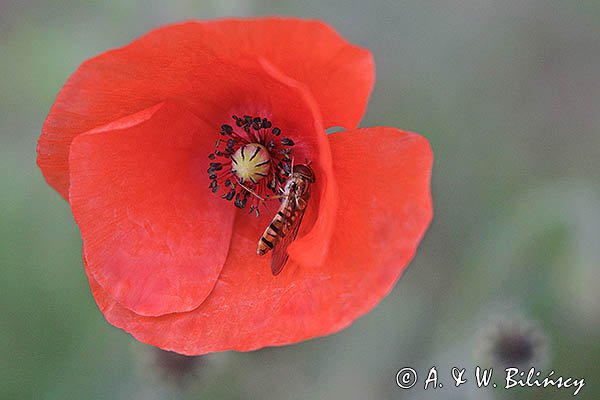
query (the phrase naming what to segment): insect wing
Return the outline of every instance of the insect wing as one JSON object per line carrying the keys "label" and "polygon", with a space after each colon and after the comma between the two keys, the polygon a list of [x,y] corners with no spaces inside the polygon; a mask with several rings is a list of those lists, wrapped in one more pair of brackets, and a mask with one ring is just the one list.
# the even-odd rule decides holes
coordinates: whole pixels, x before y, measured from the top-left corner
{"label": "insect wing", "polygon": [[298,210],[299,215],[297,217],[290,228],[286,236],[283,237],[273,250],[271,257],[271,270],[273,275],[278,275],[282,270],[289,257],[287,249],[297,236],[302,219],[304,215],[304,210]]}

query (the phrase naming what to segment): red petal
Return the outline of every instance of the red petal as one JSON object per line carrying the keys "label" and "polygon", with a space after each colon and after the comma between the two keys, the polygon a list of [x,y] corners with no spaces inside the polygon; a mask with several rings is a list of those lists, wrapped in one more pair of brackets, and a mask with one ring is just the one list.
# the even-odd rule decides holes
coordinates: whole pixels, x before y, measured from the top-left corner
{"label": "red petal", "polygon": [[160,104],[104,127],[77,136],[72,143],[69,162],[71,167],[70,201],[73,214],[81,230],[89,271],[111,296],[125,306],[142,315],[161,315],[165,313],[187,311],[198,307],[211,291],[224,263],[227,254],[235,212],[234,207],[208,191],[207,156],[214,148],[213,138],[206,133],[215,129],[178,105]]}
{"label": "red petal", "polygon": [[[326,257],[331,236],[334,229],[338,203],[338,192],[333,170],[332,159],[328,137],[324,131],[319,111],[318,106],[308,90],[303,84],[286,76],[272,65],[263,60],[262,64],[269,75],[289,88],[288,92],[281,95],[280,101],[273,104],[274,119],[280,119],[285,122],[287,112],[294,116],[301,115],[302,118],[293,117],[289,130],[292,134],[296,132],[300,139],[294,149],[295,163],[311,162],[311,168],[315,171],[316,181],[312,190],[311,205],[307,210],[297,239],[288,249],[288,253],[292,261],[307,266],[321,266]],[[257,241],[269,222],[263,218],[260,222],[259,229],[253,236]],[[275,116],[281,114],[280,118]]]}
{"label": "red petal", "polygon": [[327,24],[317,20],[303,20],[295,18],[262,18],[258,19],[221,20],[205,23],[190,23],[186,26],[192,35],[196,34],[212,38],[207,44],[212,52],[223,58],[240,57],[263,57],[286,75],[306,85],[313,95],[323,116],[324,127],[340,126],[351,128],[356,127],[363,116],[375,77],[375,68],[372,55],[368,50],[349,43]]}
{"label": "red petal", "polygon": [[246,237],[245,231],[252,228],[238,219],[227,262],[212,293],[200,307],[190,312],[166,315],[154,318],[137,315],[118,304],[90,277],[92,291],[100,308],[109,322],[126,330],[142,341],[166,349],[186,354],[198,354],[223,350],[250,350],[266,346],[287,344],[334,332],[347,326],[377,304],[390,290],[412,257],[432,217],[432,208],[429,188],[432,156],[428,142],[420,136],[390,128],[372,128],[339,133],[330,137],[342,205],[338,210],[337,224],[331,243],[331,249],[326,263],[320,268],[301,267],[292,263],[277,277],[271,276],[267,260],[246,251],[256,243]]}
{"label": "red petal", "polygon": [[[224,109],[236,102],[238,97],[247,98],[236,67],[246,59],[264,58],[286,75],[304,83],[313,94],[324,118],[325,127],[335,125],[354,127],[362,117],[374,78],[373,59],[368,51],[349,44],[329,27],[317,21],[304,21],[296,19],[267,18],[252,20],[225,20],[213,22],[193,22],[169,26],[153,31],[125,47],[105,53],[83,63],[69,79],[59,94],[44,125],[38,145],[38,163],[46,179],[63,197],[67,198],[69,179],[68,151],[72,139],[81,133],[139,111],[168,99],[175,99],[201,118],[211,117],[215,109]],[[269,94],[265,90],[255,94],[255,99]]]}

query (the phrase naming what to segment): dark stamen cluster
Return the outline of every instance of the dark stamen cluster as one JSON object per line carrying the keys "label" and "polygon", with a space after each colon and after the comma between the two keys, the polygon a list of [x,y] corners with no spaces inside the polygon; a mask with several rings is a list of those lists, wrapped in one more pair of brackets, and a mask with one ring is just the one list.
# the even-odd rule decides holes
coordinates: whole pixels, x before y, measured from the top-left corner
{"label": "dark stamen cluster", "polygon": [[[246,115],[239,117],[233,114],[234,126],[225,123],[220,128],[220,137],[216,142],[214,152],[208,155],[210,161],[208,171],[210,182],[209,189],[215,194],[221,189],[224,193],[220,196],[227,201],[233,201],[234,205],[240,209],[245,207],[251,197],[250,213],[259,214],[259,200],[256,196],[252,196],[248,189],[262,197],[268,197],[268,192],[276,194],[291,173],[292,149],[295,144],[291,138],[281,137],[282,132],[280,128],[274,126],[268,118]],[[242,182],[232,170],[232,156],[242,147],[250,144],[258,144],[264,147],[268,153],[270,160],[271,167],[267,177],[256,182]]]}
{"label": "dark stamen cluster", "polygon": [[[246,115],[241,118],[235,115],[231,117],[236,121],[236,126],[240,127],[246,131],[250,131],[250,127],[251,128],[258,132],[260,129],[268,129],[272,127],[272,123],[266,118],[254,117]],[[274,129],[279,132],[281,131],[277,128]]]}

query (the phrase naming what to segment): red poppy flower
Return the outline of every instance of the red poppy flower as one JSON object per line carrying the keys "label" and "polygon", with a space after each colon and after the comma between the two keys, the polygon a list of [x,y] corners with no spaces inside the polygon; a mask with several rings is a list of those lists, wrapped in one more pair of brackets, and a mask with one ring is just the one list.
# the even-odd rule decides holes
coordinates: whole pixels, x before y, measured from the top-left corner
{"label": "red poppy flower", "polygon": [[[48,183],[69,202],[83,239],[83,258],[94,298],[108,321],[146,343],[188,355],[227,350],[251,350],[266,346],[287,344],[338,331],[375,306],[388,293],[411,258],[432,217],[429,185],[432,156],[428,142],[418,135],[387,127],[356,129],[374,82],[374,65],[370,52],[349,43],[323,22],[281,18],[184,23],[160,28],[119,49],[109,51],[83,63],[62,88],[45,122],[38,146],[38,163]],[[294,163],[308,165],[315,175],[297,238],[287,249],[289,257],[281,273],[274,277],[269,266],[269,255],[257,256],[257,244],[281,203],[275,199],[260,201],[259,197],[273,198],[282,193]],[[243,148],[263,158],[246,174],[232,167]],[[346,130],[327,136],[325,127],[343,126]],[[270,168],[255,170],[256,165],[266,162]]]}

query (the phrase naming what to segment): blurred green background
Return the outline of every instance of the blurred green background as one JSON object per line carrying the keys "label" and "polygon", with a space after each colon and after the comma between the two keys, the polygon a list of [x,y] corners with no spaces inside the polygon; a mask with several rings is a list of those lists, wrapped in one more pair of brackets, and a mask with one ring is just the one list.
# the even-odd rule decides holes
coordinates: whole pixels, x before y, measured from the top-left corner
{"label": "blurred green background", "polygon": [[[241,0],[173,1],[167,2],[132,0],[98,2],[2,0],[0,8],[0,399],[184,399],[189,398],[244,399],[570,399],[574,389],[478,389],[470,384],[454,389],[449,373],[451,366],[467,367],[467,375],[485,359],[486,333],[499,320],[521,319],[546,341],[535,350],[545,361],[543,370],[587,380],[578,398],[600,399],[600,38],[600,1],[489,0],[417,1],[372,0],[296,1]],[[371,49],[377,62],[377,82],[362,126],[389,125],[420,133],[431,141],[435,156],[432,186],[436,215],[416,257],[390,295],[376,309],[339,334],[291,346],[246,353],[216,353],[197,359],[181,359],[158,353],[105,322],[92,299],[82,267],[79,235],[67,204],[45,183],[34,161],[37,135],[58,90],[82,61],[105,50],[123,45],[158,25],[181,20],[274,14],[319,18],[331,24],[349,40]],[[407,365],[419,371],[421,382],[409,391],[395,385],[396,372]],[[445,388],[422,390],[423,374],[435,364]]]}

